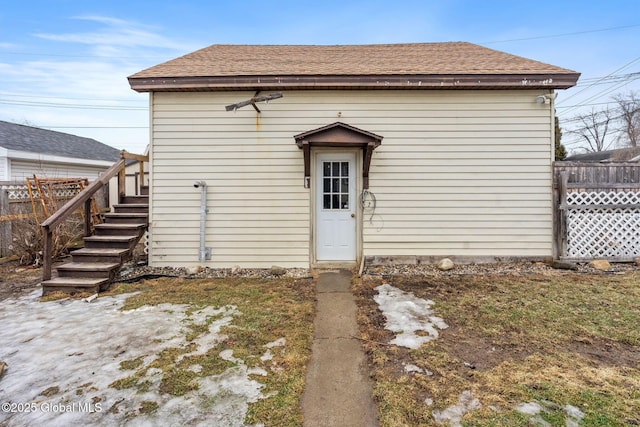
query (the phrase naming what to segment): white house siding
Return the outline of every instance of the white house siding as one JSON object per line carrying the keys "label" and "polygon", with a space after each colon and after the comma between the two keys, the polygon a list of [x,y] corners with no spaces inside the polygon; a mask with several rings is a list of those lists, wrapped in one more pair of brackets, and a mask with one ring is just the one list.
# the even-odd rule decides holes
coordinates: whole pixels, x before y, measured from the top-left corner
{"label": "white house siding", "polygon": [[47,162],[11,160],[11,180],[15,180],[20,181],[24,180],[28,177],[33,177],[34,173],[37,177],[44,178],[65,178],[69,177],[78,178],[87,178],[91,181],[98,177],[104,171],[109,167],[91,167],[79,165]]}
{"label": "white house siding", "polygon": [[3,156],[2,149],[1,147],[0,149],[0,180],[4,180],[7,181],[9,180],[8,167],[8,158]]}
{"label": "white house siding", "polygon": [[264,267],[274,265],[307,267],[310,261],[311,207],[309,190],[303,187],[303,154],[295,144],[292,136],[339,121],[385,137],[371,161],[370,188],[377,198],[376,210],[360,212],[363,223],[362,249],[364,256],[549,256],[552,252],[551,165],[553,127],[549,104],[535,104],[535,97],[543,91],[301,91],[284,93],[284,97],[261,107],[260,116],[249,106],[230,113],[223,107],[252,97],[254,92],[182,93],[154,93],[152,104],[152,228],[151,263],[155,265],[190,265],[198,262],[200,191],[192,187],[195,180],[205,180],[208,185],[207,246],[212,247],[211,267],[245,266]]}

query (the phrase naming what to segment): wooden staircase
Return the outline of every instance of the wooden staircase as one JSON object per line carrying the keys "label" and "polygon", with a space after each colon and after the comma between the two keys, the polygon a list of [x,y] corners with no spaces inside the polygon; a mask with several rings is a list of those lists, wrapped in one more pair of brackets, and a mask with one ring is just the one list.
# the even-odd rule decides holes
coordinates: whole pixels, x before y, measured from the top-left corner
{"label": "wooden staircase", "polygon": [[[42,279],[43,295],[57,291],[69,293],[87,292],[94,293],[104,290],[114,281],[123,263],[132,258],[133,250],[147,229],[149,217],[148,187],[145,183],[145,165],[149,160],[149,156],[129,153],[123,150],[120,159],[74,197],[57,210],[41,224],[43,236]],[[53,273],[53,261],[54,231],[64,220],[80,209],[84,211],[84,248],[72,252],[72,261],[57,267],[57,278]],[[113,212],[105,215],[103,224],[92,226],[91,215],[92,199],[96,192],[109,184],[111,179],[117,176],[118,204],[114,206]],[[138,161],[139,173],[135,181],[135,195],[127,195],[126,173],[127,161]]]}
{"label": "wooden staircase", "polygon": [[148,221],[148,195],[121,197],[121,203],[114,206],[113,212],[104,215],[104,223],[95,225],[93,235],[84,237],[84,248],[76,250],[71,252],[72,261],[56,267],[57,276],[42,282],[43,290],[43,295],[58,291],[72,294],[81,292],[94,293],[105,291],[116,278],[123,263],[131,259],[133,250],[147,229]]}

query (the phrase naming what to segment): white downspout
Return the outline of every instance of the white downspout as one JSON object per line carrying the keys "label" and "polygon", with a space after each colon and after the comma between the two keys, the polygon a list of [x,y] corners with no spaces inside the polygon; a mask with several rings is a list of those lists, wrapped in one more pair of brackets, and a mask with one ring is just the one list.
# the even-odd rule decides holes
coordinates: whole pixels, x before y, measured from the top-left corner
{"label": "white downspout", "polygon": [[206,216],[208,212],[207,205],[207,193],[206,189],[207,185],[205,181],[197,181],[193,184],[195,188],[200,188],[201,192],[200,215],[200,237],[199,258],[199,262],[203,263],[207,260],[211,260],[211,249],[205,246],[205,236],[206,220]]}

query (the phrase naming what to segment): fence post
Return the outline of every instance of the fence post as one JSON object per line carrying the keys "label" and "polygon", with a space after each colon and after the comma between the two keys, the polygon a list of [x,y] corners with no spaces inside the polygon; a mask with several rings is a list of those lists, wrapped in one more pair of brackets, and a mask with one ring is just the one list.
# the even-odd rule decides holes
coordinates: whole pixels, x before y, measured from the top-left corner
{"label": "fence post", "polygon": [[553,260],[559,260],[559,246],[560,242],[559,233],[559,194],[559,178],[558,180],[559,170],[555,163],[552,166],[552,207],[553,211],[552,216],[552,254]]}
{"label": "fence post", "polygon": [[[12,240],[12,236],[11,221],[0,221],[0,257],[4,257],[10,255],[9,246]],[[4,215],[9,215],[10,212],[9,208],[9,204],[8,189],[6,188],[0,187],[0,217]]]}
{"label": "fence post", "polygon": [[560,221],[559,230],[559,239],[560,249],[559,258],[565,256],[566,256],[568,247],[568,235],[567,220],[568,216],[567,199],[567,191],[569,176],[569,172],[567,171],[560,172],[559,189],[560,196],[559,217]]}

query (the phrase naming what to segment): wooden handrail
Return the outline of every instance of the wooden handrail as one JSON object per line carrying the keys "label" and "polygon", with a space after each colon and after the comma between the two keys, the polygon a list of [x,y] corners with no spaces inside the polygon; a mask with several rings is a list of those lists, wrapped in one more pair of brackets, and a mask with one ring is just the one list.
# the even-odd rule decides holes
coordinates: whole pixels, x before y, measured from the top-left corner
{"label": "wooden handrail", "polygon": [[[121,159],[104,172],[94,181],[54,213],[41,224],[44,234],[43,261],[43,281],[51,279],[53,245],[53,229],[79,208],[84,205],[86,210],[89,205],[90,200],[93,195],[105,185],[109,183],[110,179],[119,174],[118,185],[118,198],[120,199],[124,194],[125,183],[124,182],[124,172],[127,159],[134,159],[141,162],[148,161],[148,156],[138,155],[127,152],[123,150],[121,153]],[[89,223],[86,219],[89,217],[89,212],[85,212],[85,236],[88,232]]]}
{"label": "wooden handrail", "polygon": [[121,157],[124,159],[135,160],[142,162],[144,162],[148,161],[148,155],[141,155],[127,152],[123,150],[121,153]]}
{"label": "wooden handrail", "polygon": [[44,229],[53,228],[65,219],[82,205],[86,201],[90,198],[124,167],[125,163],[125,159],[121,159],[104,172],[94,181],[59,209],[41,224]]}

